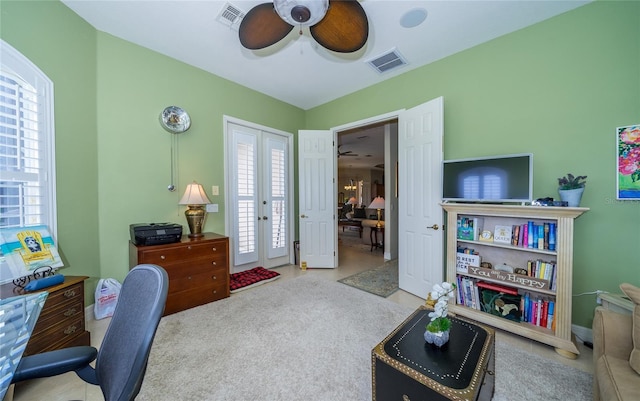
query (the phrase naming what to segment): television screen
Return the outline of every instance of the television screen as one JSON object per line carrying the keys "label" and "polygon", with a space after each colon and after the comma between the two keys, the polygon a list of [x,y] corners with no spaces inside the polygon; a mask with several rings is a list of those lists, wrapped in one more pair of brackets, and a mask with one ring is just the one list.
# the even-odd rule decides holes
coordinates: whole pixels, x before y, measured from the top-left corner
{"label": "television screen", "polygon": [[516,154],[481,158],[450,160],[444,160],[443,165],[443,189],[442,198],[446,201],[481,202],[493,203],[522,202],[531,202],[533,198],[533,154]]}

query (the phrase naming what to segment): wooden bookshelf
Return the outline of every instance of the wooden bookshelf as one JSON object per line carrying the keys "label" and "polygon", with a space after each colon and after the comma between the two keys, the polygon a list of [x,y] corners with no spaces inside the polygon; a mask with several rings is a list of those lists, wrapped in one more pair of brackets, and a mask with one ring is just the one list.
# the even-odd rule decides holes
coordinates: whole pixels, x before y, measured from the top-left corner
{"label": "wooden bookshelf", "polygon": [[[510,266],[525,268],[527,261],[543,258],[553,259],[557,267],[555,288],[536,291],[529,286],[506,282],[494,277],[484,278],[481,280],[498,283],[524,291],[543,294],[554,299],[555,305],[554,315],[555,330],[523,322],[516,322],[469,307],[457,304],[453,299],[449,308],[451,313],[467,317],[477,321],[554,347],[558,353],[568,358],[576,358],[579,352],[574,342],[571,330],[573,251],[573,240],[574,220],[590,209],[584,208],[473,204],[443,203],[442,207],[447,212],[446,239],[446,273],[447,281],[455,283],[459,274],[456,268],[456,255],[458,247],[474,248],[481,255],[482,260],[496,265],[504,263]],[[461,240],[457,239],[457,222],[460,217],[482,218],[484,230],[493,230],[496,225],[521,225],[533,220],[536,224],[556,223],[556,250],[531,248],[483,241]],[[467,276],[473,278],[479,278],[472,275]]]}

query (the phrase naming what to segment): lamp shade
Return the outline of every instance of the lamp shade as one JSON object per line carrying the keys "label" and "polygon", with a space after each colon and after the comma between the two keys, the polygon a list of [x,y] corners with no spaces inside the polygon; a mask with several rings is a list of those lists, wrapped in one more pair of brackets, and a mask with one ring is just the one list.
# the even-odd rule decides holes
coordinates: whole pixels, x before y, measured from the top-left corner
{"label": "lamp shade", "polygon": [[314,25],[324,18],[327,12],[329,3],[328,0],[274,0],[274,6],[279,16],[290,25],[297,26],[310,26]]}
{"label": "lamp shade", "polygon": [[357,204],[357,201],[355,197],[351,197],[348,201],[347,203],[353,205]]}
{"label": "lamp shade", "polygon": [[368,208],[371,209],[384,209],[385,207],[385,203],[384,198],[383,198],[379,196],[375,198],[374,199],[371,203]]}
{"label": "lamp shade", "polygon": [[210,204],[211,202],[207,196],[202,186],[195,181],[188,185],[185,192],[183,196],[178,203],[181,205],[201,205]]}

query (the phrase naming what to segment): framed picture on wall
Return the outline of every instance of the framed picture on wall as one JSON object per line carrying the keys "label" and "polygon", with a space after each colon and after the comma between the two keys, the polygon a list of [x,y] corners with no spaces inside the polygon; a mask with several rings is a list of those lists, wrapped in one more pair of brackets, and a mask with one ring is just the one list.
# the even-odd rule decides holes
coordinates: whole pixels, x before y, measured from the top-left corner
{"label": "framed picture on wall", "polygon": [[617,144],[617,200],[640,200],[640,124],[626,126],[616,128]]}

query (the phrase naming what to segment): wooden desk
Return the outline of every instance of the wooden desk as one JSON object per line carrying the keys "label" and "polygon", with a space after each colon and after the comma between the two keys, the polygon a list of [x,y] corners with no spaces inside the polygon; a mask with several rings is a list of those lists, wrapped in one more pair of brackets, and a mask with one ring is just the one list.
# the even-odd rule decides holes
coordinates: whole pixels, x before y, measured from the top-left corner
{"label": "wooden desk", "polygon": [[357,220],[341,220],[338,222],[338,226],[342,226],[344,233],[345,227],[354,227],[358,228],[359,233],[359,237],[362,238],[363,227],[362,226],[361,221]]}

